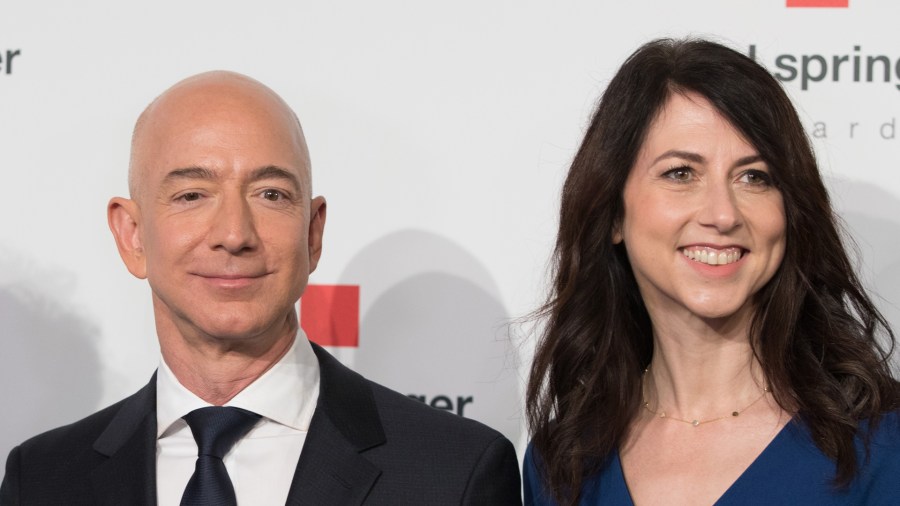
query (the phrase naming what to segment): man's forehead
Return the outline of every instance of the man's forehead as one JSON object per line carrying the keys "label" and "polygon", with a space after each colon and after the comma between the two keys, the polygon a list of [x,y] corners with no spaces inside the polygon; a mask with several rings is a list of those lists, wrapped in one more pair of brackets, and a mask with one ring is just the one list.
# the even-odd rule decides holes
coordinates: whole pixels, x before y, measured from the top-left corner
{"label": "man's forehead", "polygon": [[296,136],[302,139],[302,131],[296,116],[283,100],[266,87],[254,81],[248,82],[228,78],[222,81],[211,81],[205,80],[176,85],[159,97],[147,108],[136,126],[136,135],[141,138],[144,132],[155,135],[176,134],[199,129],[210,131],[230,126],[235,123],[244,125],[247,134],[252,134],[254,130],[268,130]]}
{"label": "man's forehead", "polygon": [[152,113],[155,109],[164,108],[172,104],[179,108],[196,106],[197,109],[209,109],[229,101],[254,103],[258,106],[266,102],[270,105],[290,112],[289,106],[272,90],[263,84],[251,78],[237,73],[221,71],[214,71],[191,76],[175,84],[162,93],[146,108],[146,113]]}
{"label": "man's forehead", "polygon": [[[163,178],[169,170],[199,166],[215,171],[215,159],[203,161],[203,146],[228,147],[260,155],[260,164],[252,169],[268,166],[277,166],[294,172],[304,181],[308,180],[309,155],[299,122],[295,114],[280,97],[267,87],[245,76],[224,72],[214,72],[192,77],[173,86],[150,104],[136,123],[132,146],[130,185],[133,195],[149,171],[154,173],[154,179]],[[160,160],[161,156],[177,158],[173,160]],[[268,154],[281,156],[266,160]],[[183,159],[177,159],[180,153]]]}

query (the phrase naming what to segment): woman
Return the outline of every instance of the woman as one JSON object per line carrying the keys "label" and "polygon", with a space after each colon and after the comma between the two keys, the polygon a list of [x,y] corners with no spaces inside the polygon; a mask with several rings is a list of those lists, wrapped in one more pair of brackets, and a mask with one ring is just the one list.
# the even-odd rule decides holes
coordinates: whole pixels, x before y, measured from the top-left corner
{"label": "woman", "polygon": [[744,55],[712,42],[660,40],[644,45],[625,62],[604,93],[564,185],[551,298],[541,313],[548,322],[536,351],[528,387],[527,412],[533,438],[524,466],[526,504],[855,504],[900,503],[900,389],[890,373],[889,355],[894,336],[855,276],[812,151],[796,113],[779,84],[766,70]]}

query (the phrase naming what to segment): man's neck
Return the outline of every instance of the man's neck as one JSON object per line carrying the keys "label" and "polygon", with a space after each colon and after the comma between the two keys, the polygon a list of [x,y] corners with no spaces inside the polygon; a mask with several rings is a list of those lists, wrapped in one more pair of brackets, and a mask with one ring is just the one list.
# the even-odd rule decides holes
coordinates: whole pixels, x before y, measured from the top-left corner
{"label": "man's neck", "polygon": [[293,326],[288,322],[281,331],[267,342],[256,342],[254,346],[235,346],[233,342],[223,342],[209,336],[188,338],[168,332],[162,333],[158,327],[162,357],[180,383],[191,392],[212,405],[223,405],[265,373],[287,353],[296,337],[297,327],[295,318]]}

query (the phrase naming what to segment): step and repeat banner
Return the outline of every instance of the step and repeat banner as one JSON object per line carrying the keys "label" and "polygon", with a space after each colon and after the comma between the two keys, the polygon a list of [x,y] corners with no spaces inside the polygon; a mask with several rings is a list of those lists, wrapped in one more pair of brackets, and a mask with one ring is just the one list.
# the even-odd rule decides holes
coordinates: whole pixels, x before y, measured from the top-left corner
{"label": "step and repeat banner", "polygon": [[856,243],[858,266],[886,316],[900,328],[900,96],[900,3],[890,0],[601,1],[313,2],[162,1],[140,4],[107,0],[6,3],[0,21],[0,347],[0,456],[27,436],[82,417],[131,393],[147,382],[159,360],[149,289],[125,271],[106,225],[105,206],[111,196],[127,194],[126,176],[131,129],[138,114],[159,92],[186,76],[215,68],[243,72],[271,86],[295,109],[304,126],[312,157],[315,193],[327,196],[329,207],[323,257],[300,306],[303,328],[344,362],[369,377],[432,406],[483,421],[506,434],[522,451],[526,438],[522,415],[523,384],[533,347],[532,327],[521,320],[542,302],[556,224],[560,186],[598,96],[626,56],[646,40],[663,36],[708,36],[757,58],[782,81],[801,113],[837,207]]}

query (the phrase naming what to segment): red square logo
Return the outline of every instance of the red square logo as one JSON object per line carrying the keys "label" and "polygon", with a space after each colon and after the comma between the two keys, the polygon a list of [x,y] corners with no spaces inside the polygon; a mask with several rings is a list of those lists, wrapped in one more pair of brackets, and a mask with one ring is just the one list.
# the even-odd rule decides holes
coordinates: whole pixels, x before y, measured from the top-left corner
{"label": "red square logo", "polygon": [[323,346],[358,347],[359,337],[359,285],[308,285],[301,299],[300,323],[310,340]]}
{"label": "red square logo", "polygon": [[849,8],[849,0],[786,0],[786,7],[821,7],[844,8]]}

